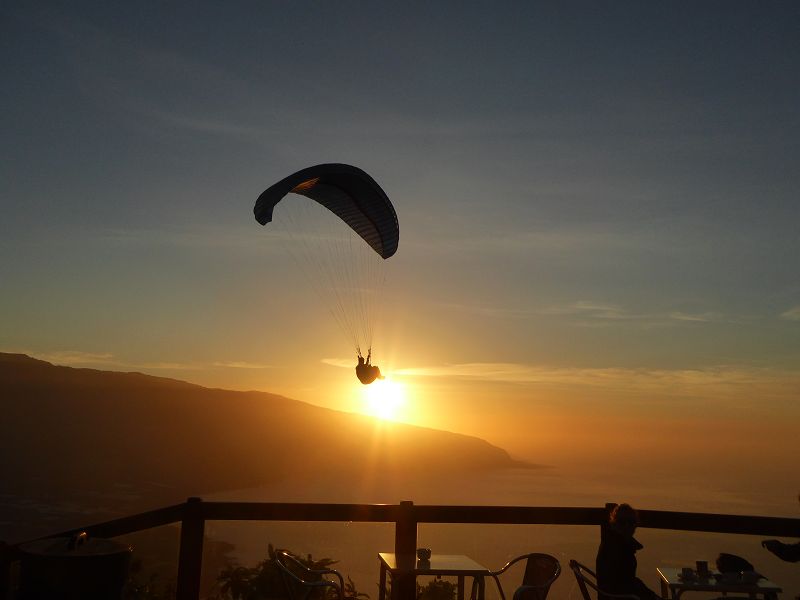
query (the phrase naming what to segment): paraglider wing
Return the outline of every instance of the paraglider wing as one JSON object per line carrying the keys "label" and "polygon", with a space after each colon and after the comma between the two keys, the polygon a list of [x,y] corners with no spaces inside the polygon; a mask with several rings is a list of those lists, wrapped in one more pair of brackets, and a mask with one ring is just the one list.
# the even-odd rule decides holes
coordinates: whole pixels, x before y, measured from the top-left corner
{"label": "paraglider wing", "polygon": [[335,164],[318,165],[301,170],[274,184],[260,195],[254,207],[255,220],[264,225],[271,221],[274,207],[289,193],[301,194],[324,206],[340,218],[384,259],[391,257],[397,250],[399,238],[399,227],[396,213],[386,194],[370,175],[359,168],[344,164]]}

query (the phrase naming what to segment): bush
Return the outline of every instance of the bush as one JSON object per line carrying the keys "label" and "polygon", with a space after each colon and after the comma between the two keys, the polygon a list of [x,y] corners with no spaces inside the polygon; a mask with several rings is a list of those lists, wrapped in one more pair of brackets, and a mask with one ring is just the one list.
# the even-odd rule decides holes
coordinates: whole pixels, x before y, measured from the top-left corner
{"label": "bush", "polygon": [[[218,592],[216,597],[220,600],[273,600],[284,599],[288,600],[281,575],[275,562],[276,549],[269,543],[267,558],[254,567],[245,567],[233,564],[228,566],[221,571],[217,579],[217,586]],[[313,570],[328,569],[339,561],[328,558],[315,560],[310,553],[304,558],[290,551],[286,550],[306,567]],[[356,600],[361,599],[369,600],[368,594],[359,592],[351,578],[347,575],[344,591],[345,597]],[[334,590],[330,588],[323,588],[319,594],[313,594],[309,596],[309,600],[336,600]]]}

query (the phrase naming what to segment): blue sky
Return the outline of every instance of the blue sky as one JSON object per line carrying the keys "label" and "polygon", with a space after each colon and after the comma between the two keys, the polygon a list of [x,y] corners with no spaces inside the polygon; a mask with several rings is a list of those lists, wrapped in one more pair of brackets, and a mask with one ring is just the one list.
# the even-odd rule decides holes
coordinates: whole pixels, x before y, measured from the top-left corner
{"label": "blue sky", "polygon": [[601,372],[626,390],[650,372],[649,386],[691,372],[739,390],[743,399],[754,390],[743,381],[776,386],[775,402],[784,406],[800,365],[799,188],[800,180],[800,7],[790,2],[426,3],[276,3],[10,3],[0,8],[0,124],[0,251],[0,350],[26,352],[64,364],[142,370],[222,387],[263,389],[338,407],[324,392],[352,375],[333,366],[351,361],[349,348],[286,264],[274,238],[251,218],[257,194],[288,173],[323,161],[360,165],[378,180],[395,203],[401,223],[401,247],[389,266],[389,298],[377,353],[394,371],[424,378],[431,394],[454,398],[475,382],[513,385],[515,398],[539,397],[531,381],[566,379],[574,383]]}

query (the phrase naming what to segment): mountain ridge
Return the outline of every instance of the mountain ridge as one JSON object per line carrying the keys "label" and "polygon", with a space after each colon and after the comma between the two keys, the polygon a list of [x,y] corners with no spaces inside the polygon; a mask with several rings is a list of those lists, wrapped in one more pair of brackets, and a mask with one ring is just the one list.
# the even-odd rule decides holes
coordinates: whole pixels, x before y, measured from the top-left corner
{"label": "mountain ridge", "polygon": [[265,486],[287,480],[310,479],[332,468],[342,486],[357,485],[367,474],[382,473],[405,475],[448,473],[527,466],[511,458],[506,451],[476,437],[404,424],[381,422],[371,417],[328,409],[267,392],[224,390],[146,374],[59,366],[22,354],[0,353],[0,392],[6,413],[0,424],[0,452],[11,459],[0,464],[0,476],[15,498],[46,498],[63,504],[87,502],[87,497],[97,497],[97,504],[108,505],[104,517],[183,500],[188,496]]}

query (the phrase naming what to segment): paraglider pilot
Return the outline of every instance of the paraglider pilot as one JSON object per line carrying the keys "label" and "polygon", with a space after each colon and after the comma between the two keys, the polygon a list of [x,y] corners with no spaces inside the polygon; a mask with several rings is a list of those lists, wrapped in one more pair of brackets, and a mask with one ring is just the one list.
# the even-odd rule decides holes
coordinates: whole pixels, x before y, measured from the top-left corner
{"label": "paraglider pilot", "polygon": [[356,367],[356,373],[358,378],[362,384],[367,385],[372,383],[377,379],[384,379],[384,376],[381,375],[379,367],[370,364],[371,358],[371,349],[369,349],[366,361],[359,351],[358,354],[358,364]]}

